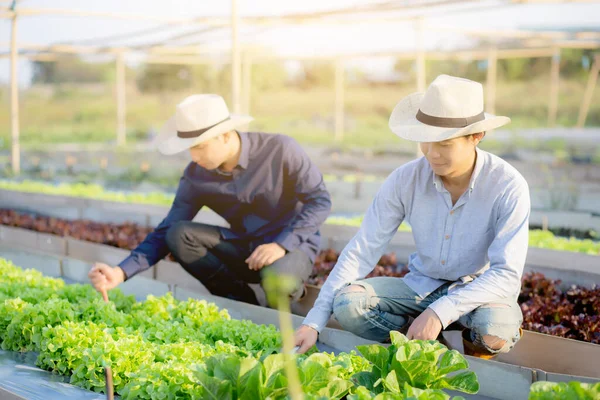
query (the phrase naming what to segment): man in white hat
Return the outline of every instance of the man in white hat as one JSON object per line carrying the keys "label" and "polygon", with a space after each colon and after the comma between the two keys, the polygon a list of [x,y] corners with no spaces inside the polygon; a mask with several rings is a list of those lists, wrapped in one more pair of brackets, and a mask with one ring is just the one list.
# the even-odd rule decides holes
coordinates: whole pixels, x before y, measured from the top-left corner
{"label": "man in white hat", "polygon": [[[323,287],[314,306],[296,333],[296,344],[303,353],[316,342],[319,331],[324,328],[332,313],[345,329],[370,340],[387,341],[391,330],[404,330],[409,339],[436,340],[444,328],[462,329],[465,353],[486,358],[511,349],[521,337],[522,313],[517,302],[528,245],[528,224],[530,212],[529,190],[525,179],[507,162],[476,147],[487,132],[510,122],[509,118],[484,114],[483,88],[479,83],[441,74],[424,93],[417,93],[404,98],[395,108],[389,120],[390,129],[403,139],[419,142],[424,156],[395,170],[383,184],[367,212],[359,232],[347,245]],[[403,278],[380,277],[364,279],[372,270],[403,221],[410,223],[417,250],[409,259],[409,273]]]}
{"label": "man in white hat", "polygon": [[[184,269],[201,282],[213,294],[251,303],[265,305],[264,293],[259,284],[265,271],[295,276],[298,285],[290,295],[294,301],[302,295],[304,281],[308,278],[320,244],[319,230],[330,212],[331,200],[320,172],[296,141],[286,136],[261,133],[237,132],[236,128],[246,125],[253,119],[248,116],[230,114],[222,97],[210,94],[190,96],[177,106],[175,116],[166,123],[157,141],[160,153],[169,155],[189,151],[192,161],[187,167],[182,177],[172,206],[167,216],[151,234],[117,267],[97,263],[88,275],[98,291],[110,289],[153,265],[171,253]],[[203,206],[211,208],[229,222],[230,228],[190,222]]]}

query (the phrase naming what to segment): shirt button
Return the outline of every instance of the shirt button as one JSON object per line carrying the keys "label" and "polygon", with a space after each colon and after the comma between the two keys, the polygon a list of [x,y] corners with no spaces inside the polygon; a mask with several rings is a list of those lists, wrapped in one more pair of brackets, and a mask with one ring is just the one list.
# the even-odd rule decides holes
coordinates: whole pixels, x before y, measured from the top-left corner
{"label": "shirt button", "polygon": [[450,237],[450,235],[446,235],[445,238],[447,241]]}
{"label": "shirt button", "polygon": [[442,260],[441,263],[443,265],[445,265],[445,260]]}
{"label": "shirt button", "polygon": [[451,210],[450,213],[450,215],[453,215],[454,214],[454,210]]}

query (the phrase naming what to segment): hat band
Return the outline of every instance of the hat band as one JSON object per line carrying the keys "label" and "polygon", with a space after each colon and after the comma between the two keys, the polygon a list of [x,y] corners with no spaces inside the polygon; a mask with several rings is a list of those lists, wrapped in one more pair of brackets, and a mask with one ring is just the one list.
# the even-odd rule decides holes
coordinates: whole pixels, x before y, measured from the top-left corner
{"label": "hat band", "polygon": [[201,129],[192,131],[187,131],[185,132],[181,131],[177,131],[177,135],[179,138],[186,139],[191,138],[198,137],[207,131],[224,122],[230,120],[230,116],[228,116],[228,117],[221,121],[213,125],[206,128]]}
{"label": "hat band", "polygon": [[444,117],[439,117],[433,116],[426,114],[419,110],[416,116],[417,120],[427,125],[438,127],[449,128],[459,128],[466,127],[477,122],[485,120],[485,115],[484,111],[477,115],[469,117],[452,118]]}

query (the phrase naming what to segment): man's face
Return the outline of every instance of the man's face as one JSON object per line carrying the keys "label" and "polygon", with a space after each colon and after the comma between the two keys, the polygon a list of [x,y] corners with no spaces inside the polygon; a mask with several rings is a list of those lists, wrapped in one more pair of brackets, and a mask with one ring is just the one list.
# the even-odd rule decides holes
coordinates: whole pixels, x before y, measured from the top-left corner
{"label": "man's face", "polygon": [[433,170],[437,175],[442,177],[447,176],[453,176],[462,173],[464,169],[468,167],[468,163],[472,161],[471,155],[473,154],[475,146],[477,142],[472,136],[465,136],[447,140],[440,142],[434,142],[420,143],[421,150],[430,164]]}
{"label": "man's face", "polygon": [[225,139],[225,135],[220,135],[216,137],[199,144],[197,146],[190,148],[190,154],[193,162],[208,170],[213,170],[218,168],[225,162],[227,161],[228,153],[229,148]]}

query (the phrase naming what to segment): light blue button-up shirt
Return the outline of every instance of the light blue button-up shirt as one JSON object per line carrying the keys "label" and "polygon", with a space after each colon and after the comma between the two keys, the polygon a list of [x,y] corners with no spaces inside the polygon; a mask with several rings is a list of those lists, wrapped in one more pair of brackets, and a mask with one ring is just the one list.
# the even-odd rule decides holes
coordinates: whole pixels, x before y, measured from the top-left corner
{"label": "light blue button-up shirt", "polygon": [[447,294],[430,305],[441,321],[444,328],[481,305],[518,297],[527,252],[530,209],[530,197],[527,182],[515,168],[500,158],[477,148],[477,157],[469,187],[454,205],[440,177],[435,174],[424,156],[398,168],[386,179],[369,208],[359,231],[344,249],[335,267],[326,281],[314,306],[305,319],[304,324],[321,331],[331,316],[335,293],[348,283],[363,278],[372,271],[404,219],[411,225],[417,251],[410,256],[408,266],[410,271],[403,279],[422,299],[448,281],[453,282]]}

